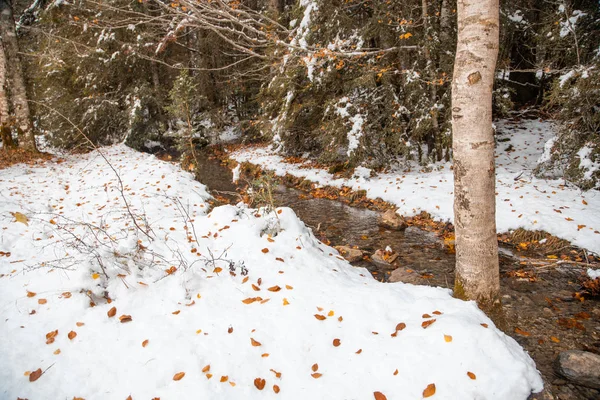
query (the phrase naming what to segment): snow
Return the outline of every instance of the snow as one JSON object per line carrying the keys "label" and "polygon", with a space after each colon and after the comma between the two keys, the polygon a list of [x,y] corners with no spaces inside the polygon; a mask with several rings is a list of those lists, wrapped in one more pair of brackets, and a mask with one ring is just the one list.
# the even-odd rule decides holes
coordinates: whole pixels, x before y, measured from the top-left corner
{"label": "snow", "polygon": [[347,155],[350,156],[358,148],[360,143],[360,139],[363,135],[363,131],[364,117],[359,113],[354,114],[356,115],[351,115],[348,110],[352,105],[347,97],[343,97],[338,103],[335,112],[340,116],[349,120],[352,124],[351,129],[347,133],[348,146]]}
{"label": "snow", "polygon": [[[593,190],[582,192],[576,188],[565,186],[563,180],[547,180],[535,178],[532,174],[549,140],[557,136],[555,125],[548,121],[525,120],[516,125],[507,120],[497,121],[498,138],[504,138],[510,141],[498,143],[496,156],[497,228],[500,233],[516,229],[543,230],[596,253],[600,253],[600,192]],[[248,161],[262,166],[282,176],[287,173],[294,176],[303,177],[323,186],[328,185],[338,187],[346,186],[356,190],[366,190],[368,198],[380,198],[397,206],[399,215],[411,216],[426,211],[439,220],[453,222],[453,175],[450,164],[437,164],[432,166],[433,172],[424,173],[419,165],[414,164],[408,169],[399,166],[366,181],[359,178],[349,179],[337,178],[324,170],[301,164],[286,164],[283,158],[262,147],[235,152],[231,156],[238,161]]]}
{"label": "snow", "polygon": [[590,180],[592,176],[596,171],[600,170],[600,163],[593,161],[590,157],[593,151],[591,144],[587,144],[579,150],[577,154],[580,160],[579,164],[579,168],[584,171],[584,179]]}
{"label": "snow", "polygon": [[587,275],[592,279],[596,279],[600,278],[600,270],[594,270],[590,268],[588,269],[587,270]]}
{"label": "snow", "polygon": [[[264,398],[309,399],[370,399],[377,390],[390,398],[420,398],[424,389],[434,382],[437,398],[525,399],[531,391],[540,391],[543,384],[532,360],[514,340],[500,332],[474,303],[453,299],[448,289],[376,282],[365,269],[352,267],[331,248],[319,242],[289,207],[267,212],[247,208],[242,204],[209,209],[207,189],[176,166],[119,145],[102,150],[119,175],[131,214],[152,239],[133,225],[116,175],[98,153],[68,156],[41,166],[19,165],[0,171],[0,319],[0,398],[54,399],[80,397],[89,400],[99,399],[202,398],[231,400]],[[26,373],[39,369],[45,373],[32,383]],[[256,378],[266,380],[263,391],[254,386]],[[131,322],[118,322],[121,315],[131,315]],[[279,226],[278,232],[264,233],[268,226]],[[258,297],[263,298],[248,305],[241,300]],[[180,372],[186,373],[180,381],[172,379]],[[50,341],[46,335],[57,330],[57,335]],[[117,309],[114,317],[107,316],[112,307]],[[425,330],[421,323],[435,319]],[[396,332],[398,323],[407,326]]]}

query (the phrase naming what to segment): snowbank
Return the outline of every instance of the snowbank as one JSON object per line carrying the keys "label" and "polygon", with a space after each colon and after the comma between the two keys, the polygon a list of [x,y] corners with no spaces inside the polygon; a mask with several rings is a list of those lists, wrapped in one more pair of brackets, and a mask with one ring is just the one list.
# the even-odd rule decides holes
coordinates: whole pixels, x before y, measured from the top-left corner
{"label": "snowbank", "polygon": [[54,399],[80,397],[87,399],[194,399],[372,399],[376,391],[390,398],[420,399],[428,385],[435,384],[435,399],[524,399],[543,384],[532,360],[514,340],[500,332],[473,303],[453,299],[447,289],[380,283],[371,278],[366,270],[352,267],[331,248],[320,243],[288,207],[269,213],[240,206],[221,206],[207,213],[209,196],[205,187],[175,166],[117,145],[104,151],[120,173],[129,208],[140,228],[152,227],[147,235],[135,227],[119,191],[117,177],[96,153],[68,158],[63,163],[50,162],[44,167],[17,166],[0,172],[0,252],[0,394],[0,398]]}
{"label": "snowbank", "polygon": [[[498,143],[496,160],[497,190],[497,228],[499,232],[506,232],[513,229],[544,230],[558,237],[566,239],[576,245],[600,254],[600,192],[593,190],[583,192],[577,188],[565,186],[563,180],[544,180],[535,178],[532,173],[543,154],[545,143],[556,136],[555,127],[549,122],[525,120],[516,125],[506,120],[497,123],[497,138],[504,141]],[[366,190],[369,198],[380,198],[397,206],[400,214],[410,216],[426,211],[439,220],[453,221],[453,174],[450,164],[437,164],[432,172],[426,173],[416,164],[408,170],[398,168],[388,173],[381,174],[366,181],[360,178],[348,179],[337,179],[326,171],[299,164],[291,165],[286,163],[282,157],[267,149],[259,148],[235,152],[230,156],[240,162],[248,161],[274,171],[281,176],[287,174],[304,177],[321,185],[346,186],[356,190]]]}

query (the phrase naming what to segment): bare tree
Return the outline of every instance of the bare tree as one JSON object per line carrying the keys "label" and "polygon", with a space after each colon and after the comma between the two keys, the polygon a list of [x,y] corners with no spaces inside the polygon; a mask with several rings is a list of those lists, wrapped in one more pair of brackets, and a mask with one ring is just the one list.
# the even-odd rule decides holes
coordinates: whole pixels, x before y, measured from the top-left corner
{"label": "bare tree", "polygon": [[14,147],[14,143],[12,139],[10,117],[9,111],[8,94],[6,90],[6,73],[7,64],[3,46],[0,40],[0,137],[2,140],[4,150],[5,149]]}
{"label": "bare tree", "polygon": [[0,34],[2,38],[3,50],[3,56],[7,63],[8,69],[10,76],[10,91],[13,109],[16,119],[20,145],[24,148],[30,151],[37,151],[26,90],[22,67],[19,55],[19,51],[12,8],[11,0],[0,0]]}
{"label": "bare tree", "polygon": [[492,93],[499,43],[499,0],[458,0],[458,40],[452,87],[452,117],[454,164],[454,209],[456,236],[456,264],[455,297],[476,300],[481,309],[493,317],[501,315],[498,250],[495,215],[495,182],[494,137],[492,125]]}

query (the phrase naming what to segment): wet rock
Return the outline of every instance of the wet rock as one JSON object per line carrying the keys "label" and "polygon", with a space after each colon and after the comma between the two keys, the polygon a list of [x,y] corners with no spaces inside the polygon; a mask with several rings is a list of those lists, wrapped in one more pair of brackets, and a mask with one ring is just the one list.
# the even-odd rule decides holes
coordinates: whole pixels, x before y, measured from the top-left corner
{"label": "wet rock", "polygon": [[397,259],[398,255],[399,254],[379,249],[371,256],[371,259],[374,263],[384,267],[390,267],[393,262]]}
{"label": "wet rock", "polygon": [[600,389],[600,355],[578,350],[571,350],[561,352],[555,361],[555,371],[574,383],[596,389]]}
{"label": "wet rock", "polygon": [[392,272],[388,280],[389,283],[393,283],[400,282],[413,284],[418,285],[424,283],[424,279],[414,271],[410,272],[403,268],[398,268]]}
{"label": "wet rock", "polygon": [[544,381],[544,387],[542,391],[538,393],[532,393],[528,398],[528,400],[555,400],[556,398],[553,394],[550,388],[551,385]]}
{"label": "wet rock", "polygon": [[395,210],[391,209],[385,212],[380,218],[379,225],[389,229],[401,231],[406,229],[407,225],[404,219],[397,214]]}
{"label": "wet rock", "polygon": [[340,255],[350,262],[356,262],[361,260],[363,256],[363,252],[361,250],[349,247],[350,246],[336,246],[334,247],[340,254]]}

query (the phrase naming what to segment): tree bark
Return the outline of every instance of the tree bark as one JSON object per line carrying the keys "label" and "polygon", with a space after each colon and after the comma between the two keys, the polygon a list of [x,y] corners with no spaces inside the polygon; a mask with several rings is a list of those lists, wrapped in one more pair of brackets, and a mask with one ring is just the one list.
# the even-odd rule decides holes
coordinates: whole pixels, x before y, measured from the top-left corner
{"label": "tree bark", "polygon": [[2,38],[3,45],[11,80],[10,83],[12,104],[16,119],[18,133],[20,146],[30,151],[38,152],[37,151],[27,96],[26,89],[22,67],[19,55],[19,51],[12,9],[12,5],[9,0],[0,0],[0,34]]}
{"label": "tree bark", "polygon": [[1,39],[0,41],[0,135],[4,149],[13,148],[15,147],[12,137],[9,110],[8,95],[6,89],[6,71],[7,63]]}
{"label": "tree bark", "polygon": [[502,316],[500,298],[498,248],[495,215],[495,180],[494,137],[492,127],[492,92],[499,45],[499,0],[459,0],[457,9],[458,17],[458,39],[452,86],[452,118],[454,165],[454,207],[456,246],[456,273],[454,293],[456,297],[477,301],[480,308],[493,318]]}

